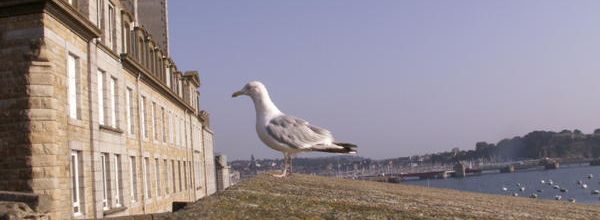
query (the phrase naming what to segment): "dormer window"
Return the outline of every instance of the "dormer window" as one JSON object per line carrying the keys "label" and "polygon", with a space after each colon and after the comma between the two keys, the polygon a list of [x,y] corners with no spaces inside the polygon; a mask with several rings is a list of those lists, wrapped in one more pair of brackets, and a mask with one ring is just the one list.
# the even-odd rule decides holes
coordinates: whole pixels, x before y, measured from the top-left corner
{"label": "dormer window", "polygon": [[115,37],[116,39],[115,28],[116,24],[115,20],[115,7],[111,2],[108,7],[108,43],[113,50],[114,51],[116,51],[116,42]]}
{"label": "dormer window", "polygon": [[74,8],[78,8],[78,1],[76,0],[68,0],[68,3],[74,7]]}
{"label": "dormer window", "polygon": [[97,13],[97,18],[96,22],[98,27],[100,30],[104,30],[104,0],[97,0],[97,8],[96,15]]}

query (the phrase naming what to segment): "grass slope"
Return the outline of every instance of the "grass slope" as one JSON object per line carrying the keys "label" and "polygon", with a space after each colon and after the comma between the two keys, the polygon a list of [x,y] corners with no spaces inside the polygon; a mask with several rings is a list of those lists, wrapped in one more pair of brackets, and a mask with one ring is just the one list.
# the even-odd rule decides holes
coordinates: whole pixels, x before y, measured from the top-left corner
{"label": "grass slope", "polygon": [[553,201],[482,194],[404,185],[340,179],[296,174],[288,178],[276,178],[266,175],[261,175],[238,184],[225,191],[203,199],[179,212],[161,215],[160,219],[600,219],[600,206],[568,203],[563,201]]}

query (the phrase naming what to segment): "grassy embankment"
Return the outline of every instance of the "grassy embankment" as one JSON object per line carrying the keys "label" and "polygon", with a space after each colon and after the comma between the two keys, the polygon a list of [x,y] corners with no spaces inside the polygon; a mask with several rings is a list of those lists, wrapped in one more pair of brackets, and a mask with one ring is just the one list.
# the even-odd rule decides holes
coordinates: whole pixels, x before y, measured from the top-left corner
{"label": "grassy embankment", "polygon": [[303,175],[294,175],[288,178],[276,178],[266,175],[260,175],[254,178],[243,181],[225,191],[203,199],[179,212],[160,215],[163,219],[600,219],[600,206],[571,203],[566,202],[473,193],[405,185],[362,181]]}

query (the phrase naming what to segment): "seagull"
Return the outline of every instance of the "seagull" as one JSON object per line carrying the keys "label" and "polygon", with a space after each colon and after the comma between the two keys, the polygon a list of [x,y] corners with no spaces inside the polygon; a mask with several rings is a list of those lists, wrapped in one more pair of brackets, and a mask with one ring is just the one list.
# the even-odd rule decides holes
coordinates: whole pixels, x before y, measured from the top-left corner
{"label": "seagull", "polygon": [[[301,152],[307,152],[314,151],[334,153],[357,154],[357,146],[353,144],[336,142],[330,131],[310,124],[306,121],[300,118],[284,114],[273,103],[265,86],[260,81],[253,81],[248,83],[240,90],[233,93],[232,97],[237,97],[243,95],[249,96],[254,103],[256,114],[256,129],[259,139],[270,148],[282,152],[284,157],[284,166],[282,174],[273,176],[280,177],[285,177],[292,173],[292,157]],[[288,167],[290,171],[287,173]]]}

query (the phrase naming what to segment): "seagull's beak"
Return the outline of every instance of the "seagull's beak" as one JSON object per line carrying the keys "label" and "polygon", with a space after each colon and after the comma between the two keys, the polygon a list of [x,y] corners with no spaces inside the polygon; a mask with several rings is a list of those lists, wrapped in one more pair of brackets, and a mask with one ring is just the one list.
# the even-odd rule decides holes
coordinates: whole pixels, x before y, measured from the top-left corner
{"label": "seagull's beak", "polygon": [[232,98],[235,97],[237,97],[241,95],[244,95],[244,92],[242,91],[237,91],[232,94]]}

